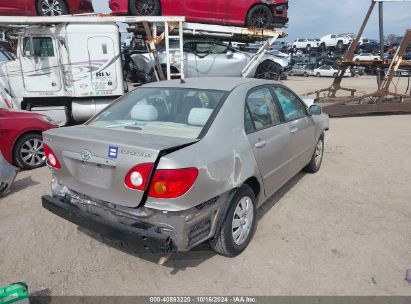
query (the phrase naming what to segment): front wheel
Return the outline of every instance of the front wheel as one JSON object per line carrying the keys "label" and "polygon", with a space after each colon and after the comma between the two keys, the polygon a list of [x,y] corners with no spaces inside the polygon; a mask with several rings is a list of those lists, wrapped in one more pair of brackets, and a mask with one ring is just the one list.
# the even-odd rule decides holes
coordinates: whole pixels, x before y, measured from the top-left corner
{"label": "front wheel", "polygon": [[210,244],[214,251],[225,256],[233,257],[241,253],[247,247],[253,236],[256,228],[256,199],[253,191],[248,185],[244,185],[238,189],[230,201],[228,202],[229,206],[223,222],[213,239],[210,240]]}
{"label": "front wheel", "polygon": [[254,79],[255,78],[262,79],[275,80],[279,80],[282,72],[282,69],[280,65],[272,61],[268,60],[266,60],[259,65],[256,71]]}
{"label": "front wheel", "polygon": [[324,135],[323,133],[317,143],[315,150],[309,163],[304,169],[304,171],[311,173],[316,173],[320,168],[322,163],[324,150]]}
{"label": "front wheel", "polygon": [[24,135],[18,139],[14,147],[13,151],[13,155],[14,161],[20,168],[29,169],[34,169],[42,166],[45,164],[46,160],[45,154],[43,150],[43,140],[40,134],[33,133],[29,133]]}
{"label": "front wheel", "polygon": [[37,14],[40,16],[53,16],[66,15],[70,12],[68,12],[68,8],[64,0],[41,0],[37,1]]}
{"label": "front wheel", "polygon": [[318,72],[317,71],[316,77],[320,77],[322,75]]}
{"label": "front wheel", "polygon": [[161,5],[160,0],[130,0],[129,5],[129,11],[132,16],[156,16],[160,15],[161,9]]}
{"label": "front wheel", "polygon": [[270,9],[266,5],[260,4],[261,5],[256,5],[250,9],[247,15],[246,22],[246,26],[248,27],[259,28],[268,28],[272,27],[273,19],[273,15]]}

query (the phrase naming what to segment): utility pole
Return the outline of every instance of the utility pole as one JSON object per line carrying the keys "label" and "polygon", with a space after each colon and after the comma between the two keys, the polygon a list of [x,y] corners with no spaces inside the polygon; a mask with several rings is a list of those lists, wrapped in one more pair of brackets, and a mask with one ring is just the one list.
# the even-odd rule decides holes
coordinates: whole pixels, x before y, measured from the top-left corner
{"label": "utility pole", "polygon": [[[384,61],[384,28],[383,7],[383,3],[382,1],[378,3],[379,5],[379,22],[380,50],[380,56],[383,63]],[[377,72],[377,79],[378,87],[380,87],[380,86],[383,81],[385,77],[385,74],[384,67],[381,67]]]}

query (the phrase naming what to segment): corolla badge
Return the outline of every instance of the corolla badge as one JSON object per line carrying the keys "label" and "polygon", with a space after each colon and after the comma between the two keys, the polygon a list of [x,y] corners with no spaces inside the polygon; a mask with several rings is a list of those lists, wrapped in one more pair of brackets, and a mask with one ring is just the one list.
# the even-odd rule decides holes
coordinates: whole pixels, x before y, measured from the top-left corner
{"label": "corolla badge", "polygon": [[84,160],[89,160],[92,155],[90,151],[86,149],[84,149],[81,153],[81,158]]}

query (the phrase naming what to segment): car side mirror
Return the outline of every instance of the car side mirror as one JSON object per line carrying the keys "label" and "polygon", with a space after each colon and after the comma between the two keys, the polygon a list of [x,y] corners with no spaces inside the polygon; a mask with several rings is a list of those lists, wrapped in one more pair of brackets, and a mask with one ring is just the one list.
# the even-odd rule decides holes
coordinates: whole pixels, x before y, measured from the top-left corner
{"label": "car side mirror", "polygon": [[309,106],[309,111],[311,115],[321,115],[322,113],[322,108],[318,105],[314,105],[316,104]]}
{"label": "car side mirror", "polygon": [[233,56],[233,52],[230,50],[229,49],[226,53],[226,54],[228,58],[232,58]]}

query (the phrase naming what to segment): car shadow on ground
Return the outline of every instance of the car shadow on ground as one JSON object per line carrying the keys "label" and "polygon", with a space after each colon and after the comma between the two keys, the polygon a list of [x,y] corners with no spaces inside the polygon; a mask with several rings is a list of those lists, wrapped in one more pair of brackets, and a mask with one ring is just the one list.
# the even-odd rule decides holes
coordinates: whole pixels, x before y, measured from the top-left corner
{"label": "car shadow on ground", "polygon": [[35,186],[39,184],[39,182],[32,180],[31,176],[28,176],[21,179],[15,180],[13,184],[11,186],[9,190],[4,197],[8,197],[7,196],[18,192],[30,187]]}
{"label": "car shadow on ground", "polygon": [[[188,268],[197,266],[217,255],[211,248],[208,242],[205,242],[197,246],[188,252],[178,253],[174,253],[168,256],[162,253],[152,252],[140,246],[136,246],[131,244],[126,244],[113,239],[109,239],[87,229],[78,226],[78,230],[86,235],[115,249],[153,263],[159,263],[160,259],[166,257],[166,261],[163,266],[171,268],[172,270],[170,274],[175,274]],[[260,220],[270,211],[272,207],[276,205],[286,193],[292,189],[305,175],[307,173],[300,172],[284,185],[259,208],[257,214],[257,219]]]}

